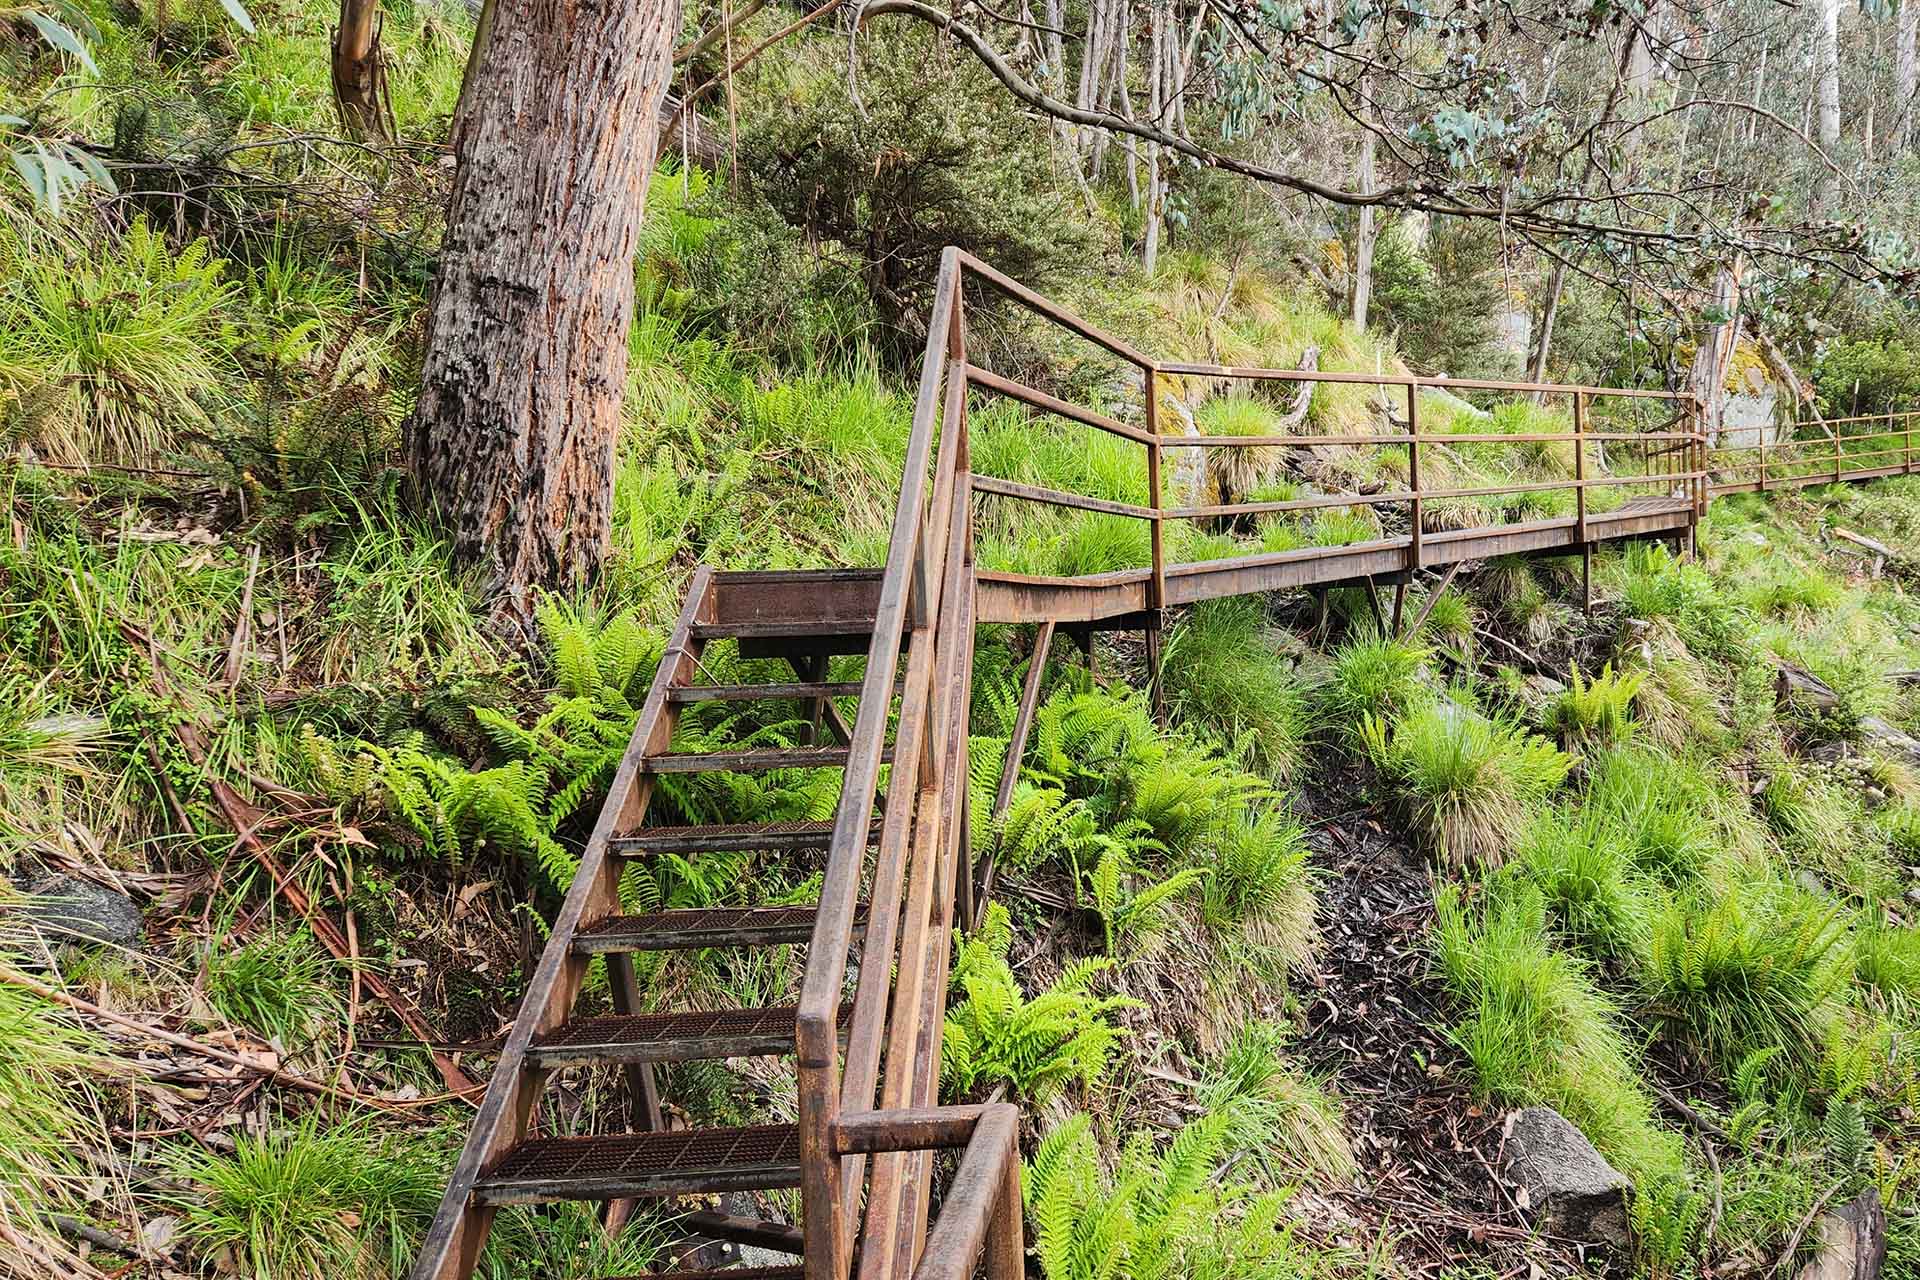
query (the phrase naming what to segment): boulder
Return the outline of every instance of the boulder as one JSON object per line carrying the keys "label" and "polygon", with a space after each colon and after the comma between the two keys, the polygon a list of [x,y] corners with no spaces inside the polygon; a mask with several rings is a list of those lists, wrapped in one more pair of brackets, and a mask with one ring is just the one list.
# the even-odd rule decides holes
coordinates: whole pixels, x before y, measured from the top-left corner
{"label": "boulder", "polygon": [[1903,760],[1911,764],[1920,765],[1920,740],[1881,718],[1869,716],[1861,719],[1859,729],[1862,740],[1886,754]]}
{"label": "boulder", "polygon": [[1518,1202],[1544,1232],[1565,1239],[1596,1243],[1624,1252],[1631,1248],[1627,1195],[1632,1187],[1628,1179],[1605,1160],[1576,1126],[1551,1107],[1537,1106],[1517,1111],[1508,1118],[1504,1146],[1506,1164],[1503,1172]]}
{"label": "boulder", "polygon": [[17,910],[18,917],[52,943],[79,943],[135,950],[142,940],[143,919],[138,905],[123,893],[95,882],[62,873],[51,873],[34,880],[26,889],[26,897]]}
{"label": "boulder", "polygon": [[1816,1222],[1813,1235],[1819,1249],[1817,1257],[1798,1273],[1798,1280],[1875,1280],[1880,1276],[1886,1257],[1886,1218],[1877,1189],[1870,1188],[1848,1204],[1824,1212]]}

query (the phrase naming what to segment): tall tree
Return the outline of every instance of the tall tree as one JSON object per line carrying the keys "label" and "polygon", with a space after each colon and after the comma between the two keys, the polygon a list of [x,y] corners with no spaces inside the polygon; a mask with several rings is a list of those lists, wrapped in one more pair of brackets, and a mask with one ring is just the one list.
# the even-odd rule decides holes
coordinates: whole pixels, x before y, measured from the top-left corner
{"label": "tall tree", "polygon": [[440,262],[429,305],[426,355],[409,444],[414,482],[422,499],[439,508],[461,557],[487,566],[497,612],[524,617],[536,585],[575,586],[597,570],[609,540],[613,456],[627,371],[628,336],[634,308],[634,259],[680,15],[678,0],[521,0],[496,6],[453,132],[456,175]]}
{"label": "tall tree", "polygon": [[[1818,142],[1827,157],[1837,158],[1840,136],[1840,95],[1838,39],[1839,0],[1818,0],[1814,41]],[[1837,206],[1839,191],[1837,169],[1821,168],[1816,191],[1815,210],[1831,215]]]}

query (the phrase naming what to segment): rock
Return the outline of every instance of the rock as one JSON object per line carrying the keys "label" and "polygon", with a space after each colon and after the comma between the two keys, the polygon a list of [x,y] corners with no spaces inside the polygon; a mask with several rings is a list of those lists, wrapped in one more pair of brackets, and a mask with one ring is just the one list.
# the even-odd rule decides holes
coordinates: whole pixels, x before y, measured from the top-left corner
{"label": "rock", "polygon": [[16,914],[52,942],[72,942],[128,949],[138,948],[142,938],[143,921],[140,909],[128,896],[90,880],[59,873],[43,876],[28,886],[26,898]]}
{"label": "rock", "polygon": [[1886,1254],[1886,1219],[1877,1189],[1871,1188],[1844,1206],[1824,1212],[1816,1222],[1813,1237],[1820,1247],[1818,1256],[1798,1273],[1798,1280],[1875,1280],[1881,1273]]}
{"label": "rock", "polygon": [[1576,1126],[1550,1107],[1535,1106],[1513,1113],[1507,1121],[1505,1178],[1514,1188],[1515,1197],[1544,1231],[1566,1239],[1598,1243],[1625,1253],[1632,1246],[1626,1198],[1631,1183],[1598,1153]]}
{"label": "rock", "polygon": [[1775,687],[1776,703],[1784,708],[1790,703],[1797,703],[1817,713],[1831,712],[1839,706],[1839,696],[1831,687],[1811,673],[1793,663],[1778,660]]}
{"label": "rock", "polygon": [[1901,758],[1912,764],[1920,765],[1920,740],[1879,717],[1868,716],[1861,719],[1859,729],[1862,739],[1881,751]]}

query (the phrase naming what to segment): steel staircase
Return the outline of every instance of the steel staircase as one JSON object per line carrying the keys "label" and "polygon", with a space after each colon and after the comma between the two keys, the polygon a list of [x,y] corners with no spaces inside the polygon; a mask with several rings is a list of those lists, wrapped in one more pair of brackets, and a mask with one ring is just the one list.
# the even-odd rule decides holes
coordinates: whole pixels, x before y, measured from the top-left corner
{"label": "steel staircase", "polygon": [[[952,928],[975,917],[976,884],[991,885],[991,866],[972,864],[967,794],[973,634],[977,621],[1041,624],[996,803],[1004,809],[1041,691],[1045,649],[1057,626],[1091,649],[1092,629],[1142,628],[1157,702],[1161,620],[1167,606],[1231,594],[1344,584],[1395,584],[1394,627],[1411,580],[1493,554],[1583,556],[1600,540],[1690,539],[1711,490],[1705,443],[1686,393],[1173,364],[1152,360],[954,248],[942,265],[884,569],[695,574],[633,734],[418,1259],[413,1280],[467,1280],[499,1205],[564,1200],[605,1201],[609,1229],[619,1229],[637,1200],[798,1188],[800,1222],[756,1221],[697,1205],[679,1219],[691,1236],[757,1245],[796,1257],[795,1265],[671,1273],[675,1280],[967,1280],[983,1260],[989,1280],[1023,1277],[1018,1110],[1010,1104],[936,1106]],[[1162,435],[1158,427],[1161,379],[1369,382],[1405,393],[1407,430],[1366,437]],[[966,437],[969,393],[995,394],[1145,448],[1148,506],[973,476]],[[1163,506],[1165,450],[1362,444],[1404,445],[1410,470],[1407,490],[1221,506]],[[964,338],[962,282],[993,289],[1142,378],[1144,426],[1121,422],[969,363]],[[974,495],[1025,500],[1149,522],[1149,567],[1078,579],[975,572]],[[787,856],[826,851],[816,904],[622,914],[622,871],[664,855],[749,852]],[[644,953],[798,945],[808,948],[798,1001],[774,1007],[644,1012],[634,958]],[[648,825],[655,788],[668,775],[832,768],[842,773],[834,821],[686,826]],[[1169,566],[1161,537],[1165,521],[1298,513],[1326,506],[1407,506],[1406,535]],[[743,1056],[792,1058],[798,1103],[795,1123],[671,1130],[654,1078],[656,1065]],[[1571,398],[1572,433],[1424,435],[1418,421],[1420,388],[1536,391]],[[1418,455],[1424,443],[1568,444],[1572,479],[1471,490],[1422,487]],[[799,746],[675,753],[674,726],[690,705],[785,700],[802,707],[809,730]],[[585,1064],[621,1070],[630,1103],[624,1131],[584,1136],[551,1133],[540,1102],[552,1073]],[[1571,488],[1575,515],[1497,527],[1427,531],[1422,501]],[[701,655],[716,640],[738,645],[742,657],[783,659],[795,678],[755,685],[708,679]],[[1589,431],[1584,415],[1596,395],[1671,408],[1676,418],[1649,431]],[[1609,439],[1662,445],[1660,468],[1629,475],[1587,473],[1588,450]],[[575,1007],[594,957],[605,961],[614,1012],[579,1015]],[[1589,512],[1588,496],[1619,484],[1655,489],[1655,496]],[[827,680],[829,657],[865,654],[860,681]],[[934,1152],[958,1153],[932,1218]],[[845,724],[834,700],[858,698],[855,722]]]}

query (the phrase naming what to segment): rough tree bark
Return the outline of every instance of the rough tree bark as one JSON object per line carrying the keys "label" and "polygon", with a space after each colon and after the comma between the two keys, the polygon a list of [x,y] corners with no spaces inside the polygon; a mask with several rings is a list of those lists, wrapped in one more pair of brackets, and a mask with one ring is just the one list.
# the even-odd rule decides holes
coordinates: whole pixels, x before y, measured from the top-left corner
{"label": "rough tree bark", "polygon": [[440,262],[430,302],[421,393],[410,428],[410,461],[418,495],[441,512],[461,557],[489,568],[496,615],[525,617],[536,586],[573,587],[597,570],[609,540],[613,455],[626,376],[634,293],[633,262],[680,17],[678,0],[527,0],[497,7],[453,136],[457,170]]}
{"label": "rough tree bark", "polygon": [[390,144],[395,136],[393,112],[386,85],[386,64],[379,38],[383,24],[377,0],[340,0],[338,23],[332,33],[330,72],[335,103],[344,132],[352,139]]}
{"label": "rough tree bark", "polygon": [[1717,447],[1725,396],[1725,385],[1740,330],[1739,313],[1745,261],[1737,256],[1730,263],[1722,266],[1717,272],[1712,304],[1719,317],[1710,323],[1696,351],[1687,383],[1700,406],[1701,418],[1698,429],[1707,436],[1709,448]]}

